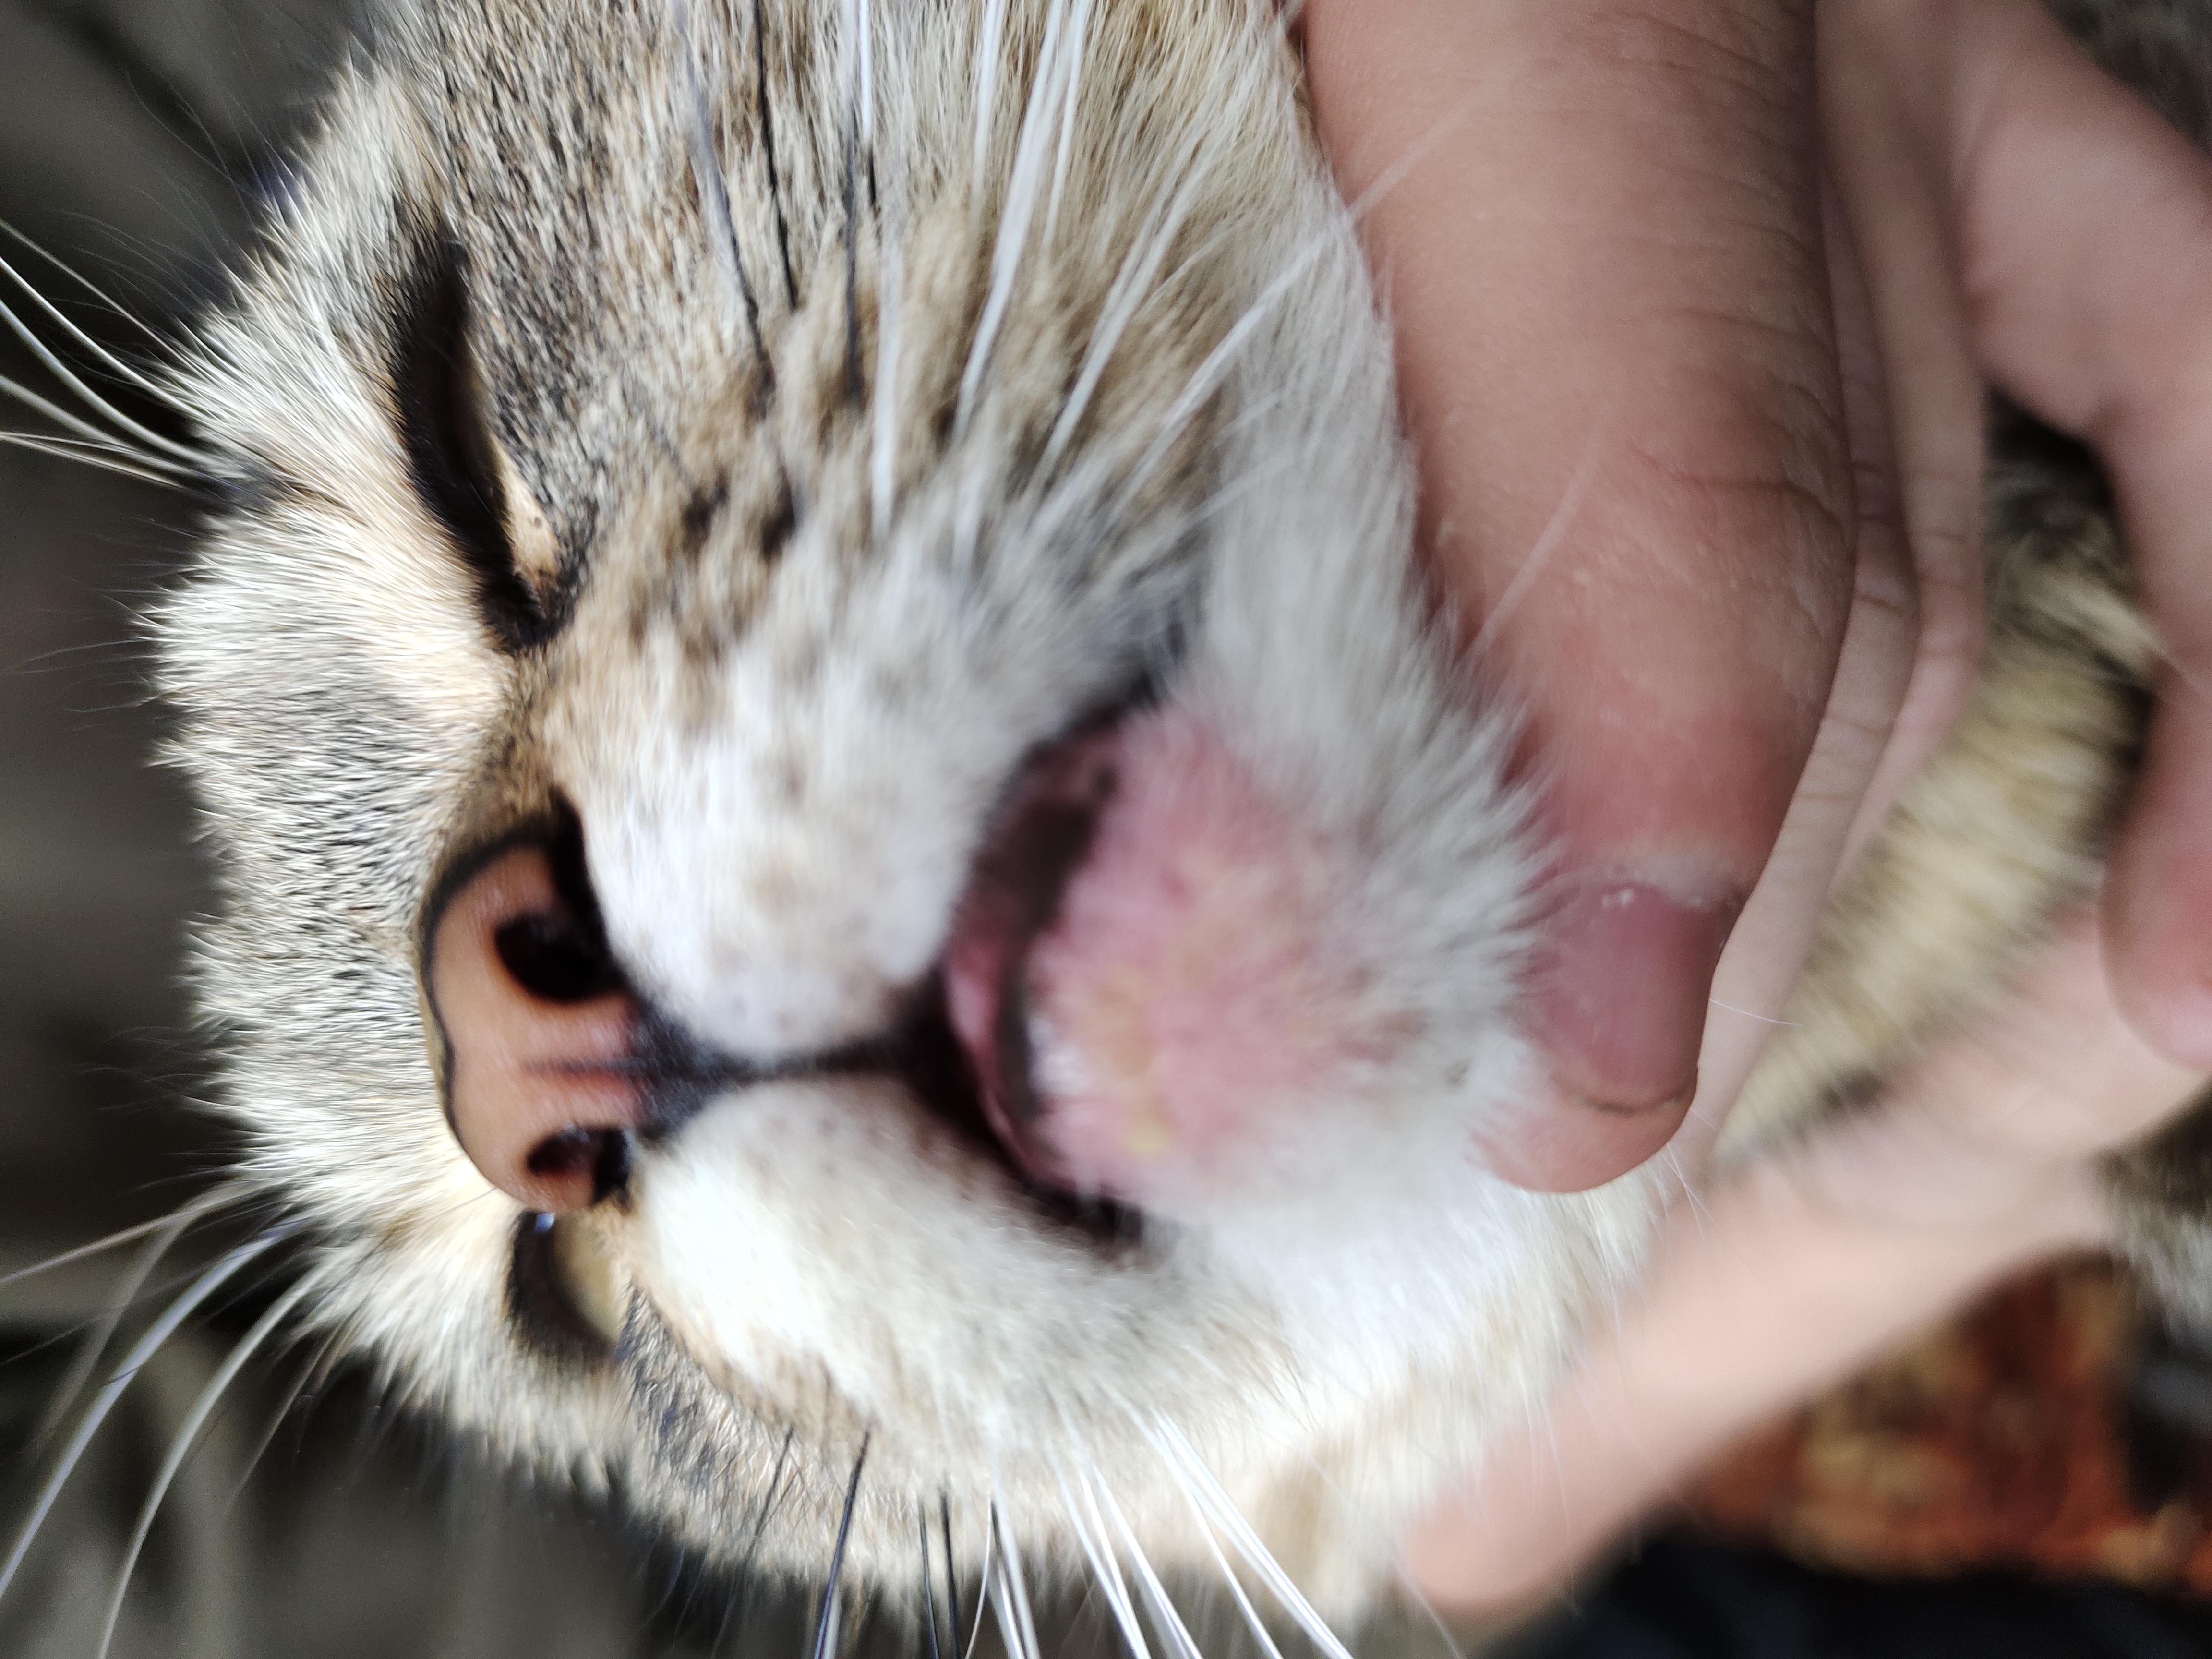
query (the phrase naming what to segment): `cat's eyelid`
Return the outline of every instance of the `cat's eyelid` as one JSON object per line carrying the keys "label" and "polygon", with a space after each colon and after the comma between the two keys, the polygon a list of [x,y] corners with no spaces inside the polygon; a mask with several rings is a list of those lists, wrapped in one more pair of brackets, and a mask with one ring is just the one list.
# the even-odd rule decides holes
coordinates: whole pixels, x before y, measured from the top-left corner
{"label": "cat's eyelid", "polygon": [[396,416],[410,477],[424,507],[447,533],[474,575],[485,623],[504,649],[520,651],[542,642],[557,626],[554,601],[560,589],[562,556],[550,520],[490,430],[482,381],[470,342],[466,255],[449,236],[428,238],[403,288],[393,316],[391,375]]}

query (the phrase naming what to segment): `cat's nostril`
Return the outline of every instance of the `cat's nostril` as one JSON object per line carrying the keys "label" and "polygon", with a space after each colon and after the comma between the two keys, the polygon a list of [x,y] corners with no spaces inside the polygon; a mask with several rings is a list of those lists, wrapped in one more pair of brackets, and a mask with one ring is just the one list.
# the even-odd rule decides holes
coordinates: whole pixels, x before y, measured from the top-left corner
{"label": "cat's nostril", "polygon": [[532,1148],[526,1160],[526,1168],[532,1176],[570,1188],[587,1181],[593,1205],[624,1189],[629,1178],[630,1137],[622,1130],[572,1127],[545,1138]]}
{"label": "cat's nostril", "polygon": [[646,1084],[635,1060],[641,1015],[606,946],[581,875],[580,848],[564,870],[562,847],[532,842],[502,848],[452,885],[430,915],[423,983],[434,1027],[449,1121],[463,1150],[485,1177],[533,1211],[556,1214],[589,1207],[620,1190],[627,1182],[629,1131],[647,1115]]}
{"label": "cat's nostril", "polygon": [[500,961],[518,984],[541,1000],[560,1005],[580,1003],[621,990],[623,981],[599,933],[564,912],[526,914],[503,924],[494,933],[494,946]]}

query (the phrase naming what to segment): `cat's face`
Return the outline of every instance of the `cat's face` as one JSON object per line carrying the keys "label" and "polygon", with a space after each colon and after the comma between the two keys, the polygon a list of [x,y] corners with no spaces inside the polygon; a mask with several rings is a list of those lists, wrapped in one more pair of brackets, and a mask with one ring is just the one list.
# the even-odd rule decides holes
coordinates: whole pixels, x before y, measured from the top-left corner
{"label": "cat's face", "polygon": [[456,0],[393,18],[369,65],[346,81],[259,264],[186,379],[237,488],[161,632],[228,891],[201,957],[205,1006],[234,1029],[227,1100],[253,1135],[250,1179],[312,1224],[318,1315],[376,1358],[404,1397],[544,1469],[618,1483],[638,1508],[713,1553],[819,1571],[848,1515],[848,1570],[911,1578],[918,1514],[947,1503],[972,1566],[987,1522],[1030,1553],[1207,1565],[1232,1503],[1322,1595],[1346,1600],[1372,1576],[1408,1503],[1531,1402],[1601,1284],[1634,1258],[1653,1204],[1639,1179],[1575,1200],[1523,1194],[1482,1171],[1475,1139],[1528,1081],[1515,1012],[1534,864],[1500,773],[1505,723],[1472,708],[1421,611],[1384,329],[1298,102],[1296,63],[1264,6],[1086,0],[947,6]]}

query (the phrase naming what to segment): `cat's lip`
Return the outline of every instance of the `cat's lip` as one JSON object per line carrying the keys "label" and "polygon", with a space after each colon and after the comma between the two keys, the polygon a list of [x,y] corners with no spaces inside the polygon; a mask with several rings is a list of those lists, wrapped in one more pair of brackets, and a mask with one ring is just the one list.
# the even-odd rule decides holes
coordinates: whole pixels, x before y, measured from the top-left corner
{"label": "cat's lip", "polygon": [[1036,753],[1017,777],[978,856],[942,960],[945,1012],[977,1082],[985,1122],[1031,1181],[1074,1196],[1141,1204],[1146,1214],[1190,1221],[1284,1189],[1285,1174],[1328,1133],[1315,1127],[1407,1041],[1407,1030],[1370,995],[1350,917],[1360,890],[1344,850],[1290,794],[1268,784],[1226,737],[1218,714],[1193,702],[1167,700],[1080,730]]}
{"label": "cat's lip", "polygon": [[1115,788],[1119,722],[1096,720],[1030,757],[1001,808],[975,865],[945,953],[943,978],[947,1013],[974,1071],[987,1123],[1006,1152],[1034,1182],[1073,1194],[1073,1185],[1041,1132],[1042,1105],[1030,1053],[1026,977],[1030,947],[1052,927],[1068,884],[1084,862],[1100,814]]}

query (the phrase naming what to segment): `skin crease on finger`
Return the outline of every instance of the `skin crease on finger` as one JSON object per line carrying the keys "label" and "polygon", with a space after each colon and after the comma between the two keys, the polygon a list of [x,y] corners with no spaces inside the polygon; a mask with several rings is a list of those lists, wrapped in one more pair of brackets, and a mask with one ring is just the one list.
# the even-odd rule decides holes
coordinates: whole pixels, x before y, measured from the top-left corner
{"label": "skin crease on finger", "polygon": [[[1850,467],[1819,220],[1808,11],[1800,7],[1593,3],[1352,6],[1317,0],[1303,16],[1318,122],[1349,193],[1373,184],[1398,157],[1430,147],[1372,203],[1365,233],[1401,334],[1401,398],[1424,459],[1424,526],[1437,586],[1481,639],[1481,665],[1526,706],[1525,773],[1537,781],[1556,857],[1547,967],[1538,977],[1534,1018],[1553,1062],[1555,1097],[1485,1150],[1498,1171],[1530,1187],[1572,1189],[1609,1179],[1665,1145],[1690,1103],[1711,972],[1776,836],[1821,720],[1853,592]],[[1453,325],[1480,307],[1480,330]]]}
{"label": "skin crease on finger", "polygon": [[[2201,455],[2212,451],[2211,167],[2087,61],[2034,7],[2002,3],[1944,8],[1837,4],[1822,15],[1827,144],[1845,197],[1830,244],[1853,239],[1869,258],[1866,307],[1900,450],[1899,499],[1927,617],[1910,686],[1847,843],[1856,846],[1954,710],[1978,615],[1972,549],[1978,457],[1928,440],[1979,426],[1958,412],[1968,353],[2039,415],[2096,443],[2118,482],[2156,618],[2173,657],[2148,766],[2105,904],[2106,950],[2081,918],[2007,1015],[1902,1079],[1879,1111],[1816,1139],[1799,1159],[1727,1182],[1673,1231],[1651,1288],[1547,1411],[1555,1437],[1524,1458],[1510,1454],[1439,1511],[1407,1556],[1416,1587],[1444,1606],[1494,1607],[1544,1592],[1628,1523],[1700,1456],[2016,1266],[2106,1236],[2089,1160],[2171,1115],[2212,1058],[2202,1045],[2208,799],[2203,695],[2193,688],[2208,561]],[[1823,891],[1840,828],[1818,750],[1774,860],[1721,967],[1716,1001],[1754,996],[1791,965],[1786,950],[1744,970],[1763,919]],[[1727,1021],[1707,1031],[1705,1097],[1679,1151],[1716,1132]],[[1847,386],[1883,380],[1855,374],[1849,266],[1837,274]],[[1829,724],[1851,724],[1861,606]]]}

